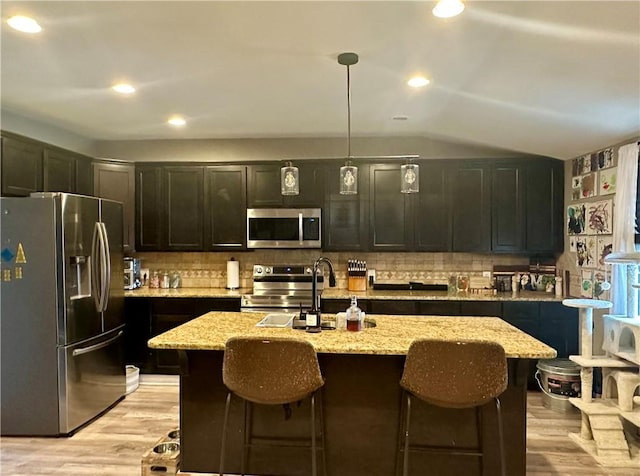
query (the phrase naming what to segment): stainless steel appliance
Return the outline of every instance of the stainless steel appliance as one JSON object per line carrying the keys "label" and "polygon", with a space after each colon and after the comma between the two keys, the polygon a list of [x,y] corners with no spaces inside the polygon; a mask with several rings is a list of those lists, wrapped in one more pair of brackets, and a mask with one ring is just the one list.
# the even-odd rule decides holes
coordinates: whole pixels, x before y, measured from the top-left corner
{"label": "stainless steel appliance", "polygon": [[141,268],[141,264],[139,259],[128,257],[124,257],[124,289],[129,290],[137,289],[142,285],[140,272]]}
{"label": "stainless steel appliance", "polygon": [[247,209],[247,248],[321,248],[321,208],[295,209],[268,209]]}
{"label": "stainless steel appliance", "polygon": [[126,387],[123,341],[124,321],[123,256],[123,223],[121,203],[89,197],[59,193],[38,193],[26,198],[1,198],[0,260],[2,272],[0,291],[2,317],[0,323],[1,345],[1,431],[3,435],[68,435],[107,409],[124,396]]}
{"label": "stainless steel appliance", "polygon": [[[312,308],[313,267],[309,265],[253,265],[253,294],[242,295],[241,308],[242,312],[270,312],[274,311],[281,312],[299,312],[301,305],[304,310]],[[320,269],[317,273],[317,291],[320,295],[324,287],[324,278]]]}

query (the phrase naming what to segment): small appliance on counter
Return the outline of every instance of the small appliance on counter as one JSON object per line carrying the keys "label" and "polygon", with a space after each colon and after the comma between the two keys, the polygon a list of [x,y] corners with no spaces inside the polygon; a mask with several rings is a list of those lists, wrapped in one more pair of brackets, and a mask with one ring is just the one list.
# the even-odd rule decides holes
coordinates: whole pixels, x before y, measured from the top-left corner
{"label": "small appliance on counter", "polygon": [[141,269],[141,264],[140,259],[133,258],[129,257],[124,257],[124,289],[131,290],[139,288],[142,284],[140,271]]}

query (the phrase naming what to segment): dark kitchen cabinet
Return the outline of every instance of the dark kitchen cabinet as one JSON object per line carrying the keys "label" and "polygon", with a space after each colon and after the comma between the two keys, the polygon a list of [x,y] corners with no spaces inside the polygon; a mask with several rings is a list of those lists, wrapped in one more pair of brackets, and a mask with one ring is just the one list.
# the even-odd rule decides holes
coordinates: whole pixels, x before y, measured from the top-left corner
{"label": "dark kitchen cabinet", "polygon": [[204,249],[204,167],[196,166],[168,166],[163,169],[163,202],[165,213],[165,244],[164,249],[171,251],[200,251]]}
{"label": "dark kitchen cabinet", "polygon": [[523,251],[525,247],[525,205],[526,169],[522,161],[500,161],[494,164],[492,176],[492,190],[491,194],[492,202],[491,214],[492,222],[492,252],[516,252]]}
{"label": "dark kitchen cabinet", "polygon": [[[350,307],[351,303],[351,299],[345,299],[331,298],[329,299],[321,299],[321,312],[331,314],[335,314],[341,312],[345,312]],[[373,301],[369,301],[364,299],[357,299],[358,306],[361,310],[365,312],[372,313],[370,305]]]}
{"label": "dark kitchen cabinet", "polygon": [[411,197],[415,203],[413,223],[414,227],[414,250],[419,251],[443,252],[451,251],[452,245],[451,223],[452,219],[447,182],[451,167],[444,160],[419,161],[420,171],[420,191]]}
{"label": "dark kitchen cabinet", "polygon": [[564,249],[564,165],[562,161],[550,159],[533,159],[526,162],[526,185],[525,198],[526,220],[526,250],[530,253],[561,253]]}
{"label": "dark kitchen cabinet", "polygon": [[18,136],[14,136],[3,132],[2,143],[1,172],[2,170],[2,196],[28,196],[30,193],[43,190],[43,154],[44,150],[42,145],[34,141]]}
{"label": "dark kitchen cabinet", "polygon": [[400,192],[400,171],[398,165],[391,164],[369,165],[369,250],[374,251],[405,251],[413,249],[413,236],[412,203],[409,195]]}
{"label": "dark kitchen cabinet", "polygon": [[579,313],[577,309],[565,306],[560,302],[540,302],[539,307],[540,325],[538,339],[556,350],[559,358],[567,358],[571,355],[577,355],[579,352],[578,342],[579,338]]}
{"label": "dark kitchen cabinet", "polygon": [[46,191],[75,193],[76,189],[76,158],[69,153],[50,149],[45,149],[44,154],[44,172],[43,189]]}
{"label": "dark kitchen cabinet", "polygon": [[339,170],[342,163],[331,163],[326,166],[325,185],[325,199],[323,211],[323,238],[322,249],[328,251],[363,251],[367,249],[368,226],[368,186],[367,167],[357,163],[359,170],[359,193],[354,195],[340,195],[340,189]]}
{"label": "dark kitchen cabinet", "polygon": [[246,166],[210,166],[205,169],[206,185],[206,195],[205,245],[208,250],[223,250],[246,249]]}
{"label": "dark kitchen cabinet", "polygon": [[281,168],[285,163],[250,165],[248,169],[247,190],[247,203],[249,208],[267,208],[290,207],[298,208],[311,207],[321,207],[324,199],[323,193],[325,168],[317,162],[303,162],[299,161],[292,164],[299,168],[299,194],[283,196],[281,192]]}
{"label": "dark kitchen cabinet", "polygon": [[76,193],[83,195],[92,196],[94,195],[93,175],[93,158],[86,156],[78,155],[76,162]]}
{"label": "dark kitchen cabinet", "polygon": [[162,167],[158,166],[137,165],[135,169],[135,175],[136,183],[135,187],[136,193],[136,217],[135,221],[136,229],[136,251],[157,251],[162,249],[162,232],[165,215],[162,205]]}
{"label": "dark kitchen cabinet", "polygon": [[133,251],[135,244],[135,167],[133,164],[113,161],[97,161],[93,163],[94,181],[94,195],[98,197],[118,201],[123,204],[123,244],[125,253]]}
{"label": "dark kitchen cabinet", "polygon": [[489,161],[460,160],[456,162],[449,174],[449,183],[452,226],[452,252],[491,252],[491,165]]}

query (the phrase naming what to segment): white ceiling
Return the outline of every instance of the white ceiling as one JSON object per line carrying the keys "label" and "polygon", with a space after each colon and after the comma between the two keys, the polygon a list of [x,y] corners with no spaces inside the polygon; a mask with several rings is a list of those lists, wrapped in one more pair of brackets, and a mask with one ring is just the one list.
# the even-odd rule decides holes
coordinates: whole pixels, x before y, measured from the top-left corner
{"label": "white ceiling", "polygon": [[[358,52],[361,61],[351,68],[352,104],[352,137],[418,136],[445,139],[567,159],[640,135],[640,1],[468,1],[462,16],[442,21],[431,14],[432,1],[280,2],[157,1],[73,1],[21,2],[3,0],[1,40],[2,109],[58,126],[95,140],[210,138],[347,137],[346,67],[337,64],[337,54],[348,51]],[[6,27],[5,19],[18,12],[36,17],[44,29],[38,36],[28,36]],[[119,78],[136,84],[138,91],[133,97],[117,97],[109,88]],[[418,71],[433,79],[429,87],[413,91],[405,81]],[[190,123],[178,131],[165,124],[172,113],[183,113]],[[391,120],[395,116],[408,116],[406,121]]]}

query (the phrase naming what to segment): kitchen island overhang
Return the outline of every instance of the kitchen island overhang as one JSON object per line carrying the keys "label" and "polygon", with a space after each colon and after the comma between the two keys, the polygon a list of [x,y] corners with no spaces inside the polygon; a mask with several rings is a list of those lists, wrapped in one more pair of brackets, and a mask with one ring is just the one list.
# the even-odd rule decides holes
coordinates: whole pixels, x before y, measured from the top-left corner
{"label": "kitchen island overhang", "polygon": [[[496,341],[504,347],[509,366],[509,385],[501,397],[503,412],[507,466],[506,475],[526,475],[526,390],[528,359],[555,358],[555,350],[498,318],[486,317],[370,316],[377,325],[357,333],[335,330],[313,334],[287,328],[259,328],[254,325],[267,314],[255,313],[211,312],[149,340],[149,347],[159,349],[178,349],[181,356],[180,395],[181,471],[187,473],[214,473],[218,470],[221,427],[227,390],[222,381],[222,360],[225,342],[232,336],[288,336],[309,340],[318,352],[322,372],[326,382],[323,391],[326,425],[326,457],[329,475],[393,475],[395,470],[397,437],[402,393],[399,384],[406,352],[415,338],[434,338],[451,340],[478,339]],[[476,420],[472,409],[442,409],[420,403],[414,407],[415,441],[446,446],[468,447],[476,444]],[[482,410],[482,438],[490,451],[481,468],[476,459],[426,454],[412,454],[412,465],[418,473],[423,465],[438,475],[459,474],[497,474],[498,460],[493,408],[486,406]],[[250,474],[309,474],[309,454],[307,449],[252,450]],[[302,436],[308,434],[307,401],[294,409],[293,418],[283,423],[281,407],[258,407],[255,412],[255,430],[283,431],[282,436],[294,434]],[[230,472],[239,472],[242,437],[242,403],[236,398],[231,411],[227,460]]]}

